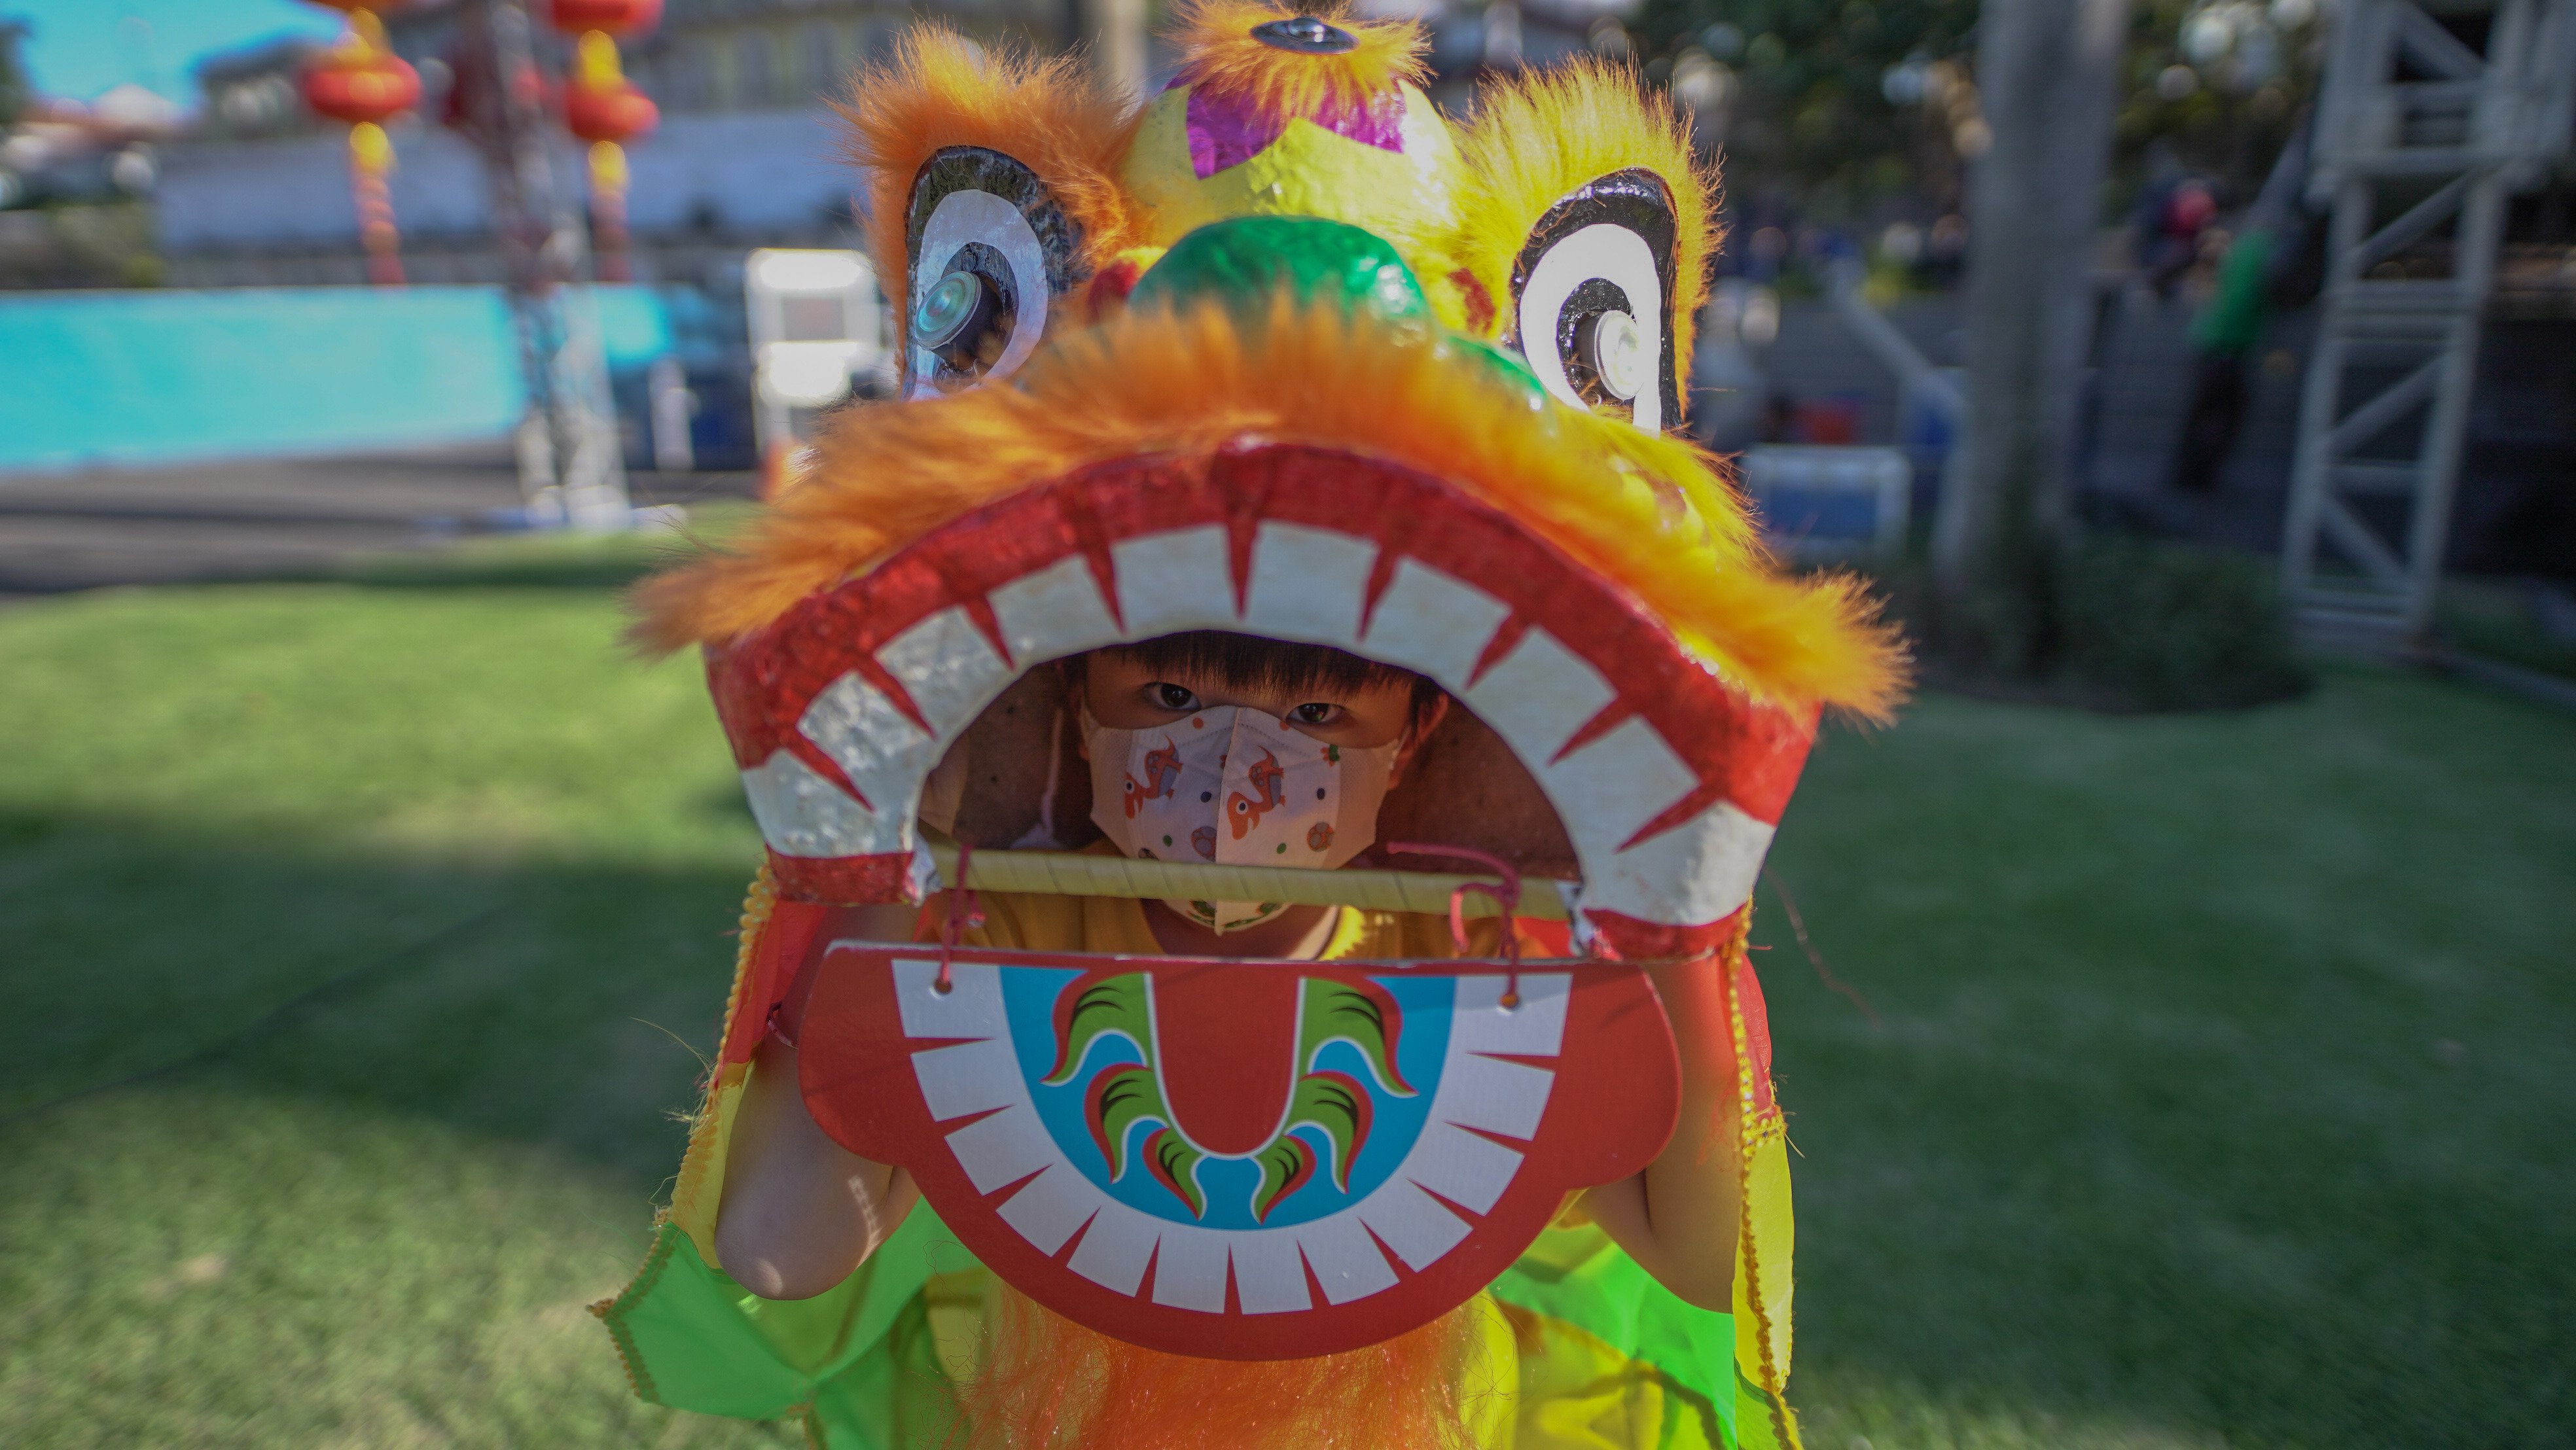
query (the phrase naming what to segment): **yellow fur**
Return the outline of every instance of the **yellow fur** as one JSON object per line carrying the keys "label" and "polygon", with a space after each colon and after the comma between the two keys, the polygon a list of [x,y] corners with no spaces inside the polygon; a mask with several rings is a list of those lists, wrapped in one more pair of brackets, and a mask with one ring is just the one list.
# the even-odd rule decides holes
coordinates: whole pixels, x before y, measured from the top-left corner
{"label": "yellow fur", "polygon": [[[1217,0],[1180,11],[1169,34],[1181,53],[1178,85],[1147,105],[1121,176],[1151,219],[1152,240],[1169,243],[1199,226],[1240,215],[1315,215],[1356,225],[1395,245],[1423,282],[1436,314],[1448,327],[1463,328],[1469,319],[1451,253],[1459,176],[1454,130],[1416,83],[1424,77],[1425,33],[1412,22],[1364,22],[1335,12],[1324,17],[1353,34],[1359,45],[1349,54],[1318,56],[1283,50],[1250,38],[1254,27],[1302,12],[1264,0]],[[1188,103],[1199,94],[1228,97],[1286,121],[1283,133],[1262,153],[1207,178],[1196,176],[1187,135]],[[1403,145],[1391,152],[1333,133],[1318,122],[1366,105],[1396,118]]]}
{"label": "yellow fur", "polygon": [[899,299],[909,296],[903,227],[919,167],[942,149],[959,146],[985,147],[1012,156],[1033,169],[1081,232],[1090,266],[1144,239],[1135,203],[1115,177],[1137,119],[1125,104],[1085,74],[1071,59],[988,52],[946,27],[926,26],[907,33],[887,61],[856,73],[838,110],[848,125],[843,152],[865,175],[869,199],[868,236],[886,295]]}
{"label": "yellow fur", "polygon": [[848,410],[818,443],[819,461],[735,550],[652,580],[638,593],[640,641],[663,648],[744,635],[963,512],[1094,463],[1151,453],[1204,455],[1245,436],[1325,445],[1390,459],[1457,482],[1636,596],[1729,681],[1760,697],[1883,718],[1904,683],[1901,654],[1850,581],[1800,582],[1772,572],[1714,459],[1692,446],[1567,408],[1528,406],[1525,394],[1491,376],[1433,330],[1296,307],[1283,294],[1266,319],[1240,323],[1223,309],[1129,313],[1040,354],[1009,386],[988,386],[936,401]]}
{"label": "yellow fur", "polygon": [[1440,286],[1457,264],[1450,257],[1459,174],[1451,128],[1425,94],[1409,85],[1398,92],[1404,147],[1400,154],[1351,140],[1302,119],[1290,119],[1280,137],[1258,155],[1201,180],[1195,173],[1185,126],[1190,91],[1171,90],[1149,106],[1122,169],[1122,177],[1152,221],[1153,240],[1171,243],[1199,227],[1240,215],[1316,216],[1355,225],[1394,245],[1425,283],[1446,325],[1463,326],[1466,315],[1456,303],[1454,284]]}
{"label": "yellow fur", "polygon": [[1585,184],[1617,170],[1642,167],[1661,176],[1671,190],[1677,217],[1673,324],[1676,368],[1686,395],[1694,323],[1705,294],[1707,265],[1720,238],[1712,214],[1717,182],[1696,162],[1687,121],[1659,94],[1647,96],[1632,70],[1594,61],[1578,61],[1559,69],[1490,85],[1479,93],[1473,120],[1459,136],[1467,184],[1460,197],[1459,252],[1464,265],[1489,289],[1499,308],[1498,325],[1508,334],[1511,271],[1534,226],[1554,204]]}
{"label": "yellow fur", "polygon": [[1325,17],[1357,38],[1357,48],[1343,55],[1311,55],[1279,49],[1250,37],[1255,26],[1307,12],[1259,0],[1208,0],[1176,11],[1168,33],[1185,58],[1178,79],[1192,86],[1245,99],[1272,116],[1313,116],[1328,107],[1349,108],[1426,78],[1429,35],[1419,24],[1407,20],[1359,21],[1337,13]]}

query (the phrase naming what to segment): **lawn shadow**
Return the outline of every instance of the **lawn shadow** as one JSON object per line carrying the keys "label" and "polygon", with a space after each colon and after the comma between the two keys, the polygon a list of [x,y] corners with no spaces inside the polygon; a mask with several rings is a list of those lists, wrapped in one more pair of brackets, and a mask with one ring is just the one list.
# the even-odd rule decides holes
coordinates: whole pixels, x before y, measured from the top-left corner
{"label": "lawn shadow", "polygon": [[1759,893],[1755,933],[1796,1177],[1798,1374],[1791,1387],[1823,1446],[2074,1447],[2576,1445],[2576,1154],[2576,1082],[2567,1045],[2576,984],[2562,968],[2576,849],[2576,738],[2560,719],[2413,678],[2339,670],[2316,696],[2236,716],[2105,719],[1929,698],[1890,736],[1824,741],[1772,854],[1834,976],[1868,999],[1880,1026],[1816,976],[1771,889]]}
{"label": "lawn shadow", "polygon": [[0,909],[10,922],[13,973],[0,1070],[0,1149],[14,1169],[0,1189],[0,1303],[10,1306],[0,1369],[0,1442],[101,1450],[128,1445],[219,1443],[249,1447],[434,1444],[763,1448],[804,1442],[791,1428],[676,1413],[639,1398],[588,1305],[633,1276],[686,1139],[681,1125],[725,1001],[742,880],[705,869],[390,860],[87,817],[41,819],[0,813]]}
{"label": "lawn shadow", "polygon": [[[316,853],[279,839],[213,837],[119,820],[47,817],[0,811],[0,886],[13,898],[13,953],[78,970],[24,974],[0,1059],[0,1135],[39,1131],[61,1105],[133,1088],[215,1083],[232,1092],[291,1095],[440,1123],[471,1134],[543,1146],[647,1187],[673,1171],[685,1137],[672,1115],[694,1107],[694,1084],[713,1048],[730,983],[739,903],[749,874],[534,861],[493,864]],[[119,877],[113,893],[49,888]]]}

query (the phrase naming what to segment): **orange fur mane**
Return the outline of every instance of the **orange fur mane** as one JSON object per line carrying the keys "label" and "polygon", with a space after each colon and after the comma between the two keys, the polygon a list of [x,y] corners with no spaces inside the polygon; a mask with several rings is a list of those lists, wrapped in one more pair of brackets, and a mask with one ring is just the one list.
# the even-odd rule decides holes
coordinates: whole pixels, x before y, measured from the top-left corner
{"label": "orange fur mane", "polygon": [[979,1373],[959,1386],[961,1421],[950,1450],[1459,1450],[1472,1450],[1467,1395],[1490,1394],[1502,1387],[1459,1383],[1477,1352],[1481,1317],[1496,1312],[1481,1296],[1425,1326],[1364,1349],[1303,1360],[1236,1362],[1171,1355],[1130,1345],[1056,1316],[995,1278],[987,1292],[985,1355]]}
{"label": "orange fur mane", "polygon": [[638,591],[638,640],[657,648],[738,637],[766,626],[809,595],[831,588],[935,527],[1001,496],[1057,480],[1086,465],[1151,453],[1203,456],[1246,436],[1351,449],[1447,478],[1504,510],[1593,570],[1625,587],[1734,684],[1758,696],[1883,717],[1904,685],[1902,655],[1850,579],[1792,580],[1772,571],[1717,461],[1691,444],[1560,407],[1532,408],[1523,393],[1484,374],[1436,332],[1296,305],[1282,293],[1266,318],[1239,319],[1223,309],[1131,312],[1041,354],[1011,382],[933,401],[847,409],[817,444],[818,461],[733,550],[651,580]]}
{"label": "orange fur mane", "polygon": [[950,147],[971,146],[999,150],[1029,165],[1082,232],[1087,259],[1094,265],[1140,240],[1144,230],[1132,200],[1116,180],[1116,168],[1132,137],[1138,115],[1069,57],[1038,58],[1018,53],[987,51],[952,30],[932,25],[907,33],[887,60],[855,73],[837,110],[847,124],[843,154],[866,177],[869,246],[887,295],[896,299],[899,322],[908,290],[905,223],[915,177],[929,158]]}

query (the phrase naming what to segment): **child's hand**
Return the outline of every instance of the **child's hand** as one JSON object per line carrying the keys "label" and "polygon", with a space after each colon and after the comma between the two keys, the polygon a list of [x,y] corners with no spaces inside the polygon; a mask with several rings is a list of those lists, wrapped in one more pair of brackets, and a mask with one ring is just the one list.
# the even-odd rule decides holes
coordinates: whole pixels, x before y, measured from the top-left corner
{"label": "child's hand", "polygon": [[1741,1220],[1742,1175],[1731,1034],[1725,1005],[1721,958],[1694,963],[1647,968],[1670,1018],[1682,1066],[1682,1099],[1676,1132],[1662,1154],[1641,1173],[1587,1191],[1580,1206],[1641,1266],[1678,1297],[1700,1308],[1731,1313],[1734,1271]]}
{"label": "child's hand", "polygon": [[[852,1155],[824,1134],[804,1105],[791,1029],[788,1039],[774,1033],[761,1042],[730,1133],[715,1238],[720,1267],[747,1290],[766,1299],[802,1299],[821,1294],[843,1281],[902,1221],[919,1195],[909,1172]],[[891,905],[869,915],[857,933],[884,940],[909,940],[916,908]]]}

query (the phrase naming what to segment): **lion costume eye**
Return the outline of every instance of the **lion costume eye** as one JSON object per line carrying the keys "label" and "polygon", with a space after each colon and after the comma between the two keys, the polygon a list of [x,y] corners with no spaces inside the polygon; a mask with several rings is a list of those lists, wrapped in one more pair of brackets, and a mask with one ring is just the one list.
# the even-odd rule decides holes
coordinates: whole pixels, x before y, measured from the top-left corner
{"label": "lion costume eye", "polygon": [[905,221],[909,283],[905,317],[907,396],[933,396],[1011,374],[1034,350],[1045,330],[1050,303],[1077,283],[1078,234],[1032,170],[1009,156],[983,148],[959,147],[940,152],[920,168]]}
{"label": "lion costume eye", "polygon": [[1604,176],[1554,204],[1534,228],[1512,272],[1518,345],[1533,371],[1552,395],[1574,406],[1623,414],[1644,430],[1659,431],[1680,417],[1673,354],[1673,323],[1675,216],[1669,192],[1660,176],[1633,168]]}

